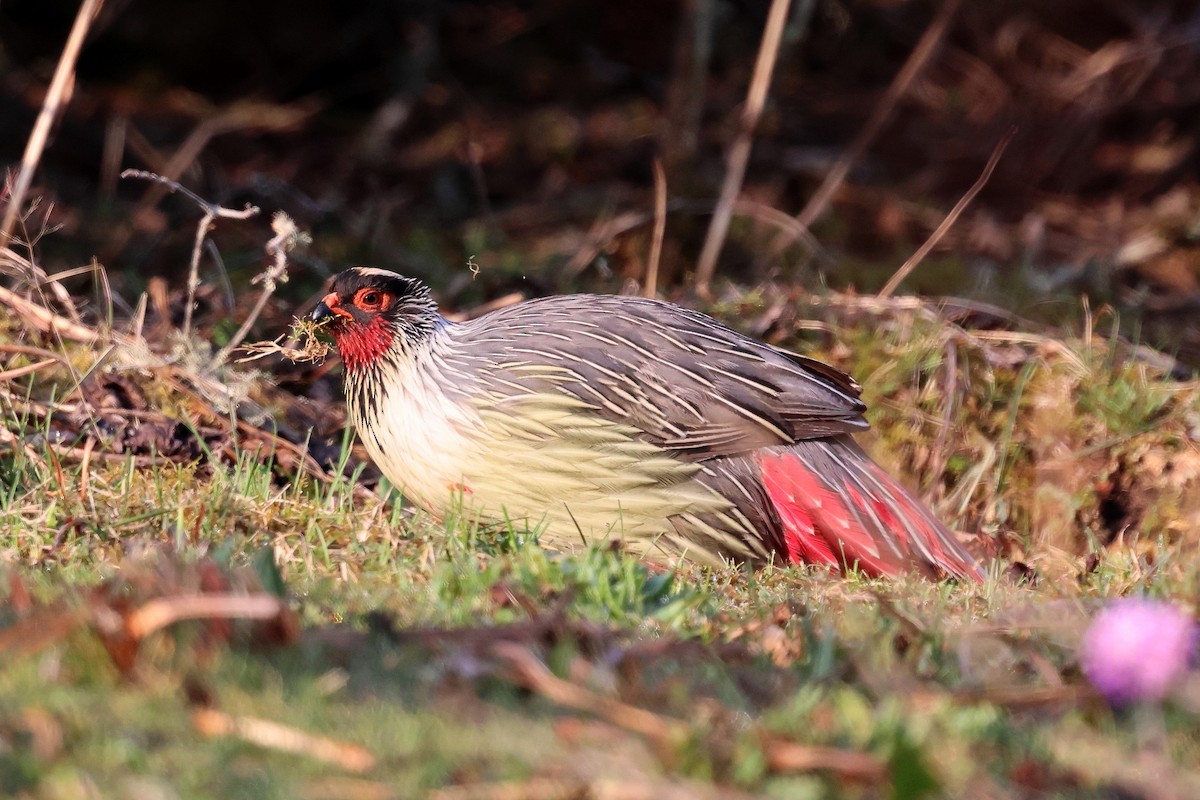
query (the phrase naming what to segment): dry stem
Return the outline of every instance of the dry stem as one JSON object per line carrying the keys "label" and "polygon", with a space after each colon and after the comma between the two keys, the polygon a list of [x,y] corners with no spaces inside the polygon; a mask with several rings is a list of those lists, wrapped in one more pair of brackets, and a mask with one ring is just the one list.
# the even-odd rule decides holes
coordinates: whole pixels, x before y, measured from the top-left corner
{"label": "dry stem", "polygon": [[654,298],[656,294],[659,268],[666,224],[667,202],[667,195],[666,178],[661,159],[656,158],[653,165],[654,173],[655,199],[655,218],[652,241],[643,290],[643,295],[648,298]]}
{"label": "dry stem", "polygon": [[14,183],[0,228],[0,244],[11,241],[13,227],[24,203],[25,197],[45,146],[51,126],[62,110],[73,80],[75,64],[90,26],[103,4],[103,0],[83,0],[55,70],[33,130],[29,138],[24,152],[20,171]]}
{"label": "dry stem", "polygon": [[212,363],[215,366],[222,364],[233,350],[240,345],[260,315],[266,304],[277,288],[278,283],[287,282],[287,253],[295,247],[308,242],[308,236],[299,230],[292,219],[283,212],[276,212],[272,222],[272,227],[276,234],[265,246],[266,251],[273,259],[272,264],[262,273],[254,278],[251,282],[263,284],[263,289],[254,307],[236,333],[214,357]]}
{"label": "dry stem", "polygon": [[762,112],[786,21],[790,0],[772,0],[738,133],[729,151],[726,175],[699,260],[695,280],[695,291],[702,297],[710,297],[710,283],[715,270],[716,262],[725,241],[732,214],[732,206],[741,189],[750,153],[753,135]]}
{"label": "dry stem", "polygon": [[154,182],[164,186],[172,193],[180,193],[187,197],[203,210],[204,214],[197,228],[191,259],[187,284],[187,298],[182,331],[185,337],[190,333],[195,295],[199,285],[199,262],[205,239],[216,218],[227,218],[245,220],[258,214],[260,209],[247,203],[242,210],[229,209],[205,200],[176,181],[148,171],[132,169],[121,172],[121,178],[135,178]]}

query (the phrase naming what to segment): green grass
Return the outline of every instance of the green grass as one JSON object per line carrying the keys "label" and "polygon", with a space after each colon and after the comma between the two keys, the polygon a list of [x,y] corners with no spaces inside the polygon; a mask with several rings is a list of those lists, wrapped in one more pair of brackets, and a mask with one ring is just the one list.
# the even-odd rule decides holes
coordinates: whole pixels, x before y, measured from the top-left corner
{"label": "green grass", "polygon": [[[831,321],[838,347],[794,337],[789,343],[839,364],[863,380],[875,430],[864,439],[881,463],[920,486],[940,515],[961,529],[981,531],[1001,557],[982,586],[840,578],[804,568],[720,569],[648,564],[603,546],[550,553],[529,532],[440,521],[355,492],[349,479],[327,483],[279,469],[252,452],[142,469],[121,458],[81,462],[49,452],[40,437],[52,428],[17,407],[24,398],[47,400],[71,388],[69,376],[48,369],[12,391],[5,426],[29,447],[0,451],[0,598],[0,795],[24,798],[445,797],[1135,797],[1200,796],[1199,686],[1162,705],[1115,712],[1085,689],[1075,651],[1091,610],[1106,598],[1138,593],[1170,598],[1195,612],[1200,581],[1196,551],[1200,517],[1200,391],[1126,359],[1113,342],[962,336],[914,315]],[[214,588],[233,593],[284,592],[295,625],[179,623],[141,639],[133,668],[121,668],[98,633],[105,612],[125,618],[152,601]],[[243,735],[207,735],[195,715],[206,709],[335,740],[334,756],[323,758],[309,739],[296,748]],[[789,769],[778,754],[794,744],[869,754],[887,769],[882,777],[854,778],[847,768]],[[512,647],[547,666],[575,695],[556,696],[553,680],[522,673]],[[182,406],[153,376],[133,374],[165,410]],[[1037,579],[1017,582],[1005,568],[1013,560],[1031,567]],[[354,771],[353,747],[370,753],[373,765]]]}

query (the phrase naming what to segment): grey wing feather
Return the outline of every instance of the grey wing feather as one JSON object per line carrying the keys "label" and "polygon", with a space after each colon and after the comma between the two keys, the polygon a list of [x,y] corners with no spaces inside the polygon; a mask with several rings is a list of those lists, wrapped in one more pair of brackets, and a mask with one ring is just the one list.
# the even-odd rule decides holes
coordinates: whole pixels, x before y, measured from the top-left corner
{"label": "grey wing feather", "polygon": [[695,461],[866,429],[859,387],[849,376],[820,362],[755,341],[699,313],[673,305],[639,298],[604,296],[567,296],[545,298],[505,308],[458,327],[459,355],[473,363],[466,371],[481,380],[521,385],[531,391],[551,390],[569,393],[594,406],[599,414],[642,430],[647,440]]}

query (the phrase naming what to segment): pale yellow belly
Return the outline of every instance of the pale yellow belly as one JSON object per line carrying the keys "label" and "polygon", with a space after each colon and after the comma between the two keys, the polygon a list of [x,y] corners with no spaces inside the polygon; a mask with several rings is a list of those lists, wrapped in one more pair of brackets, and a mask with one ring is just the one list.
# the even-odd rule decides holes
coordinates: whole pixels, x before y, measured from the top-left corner
{"label": "pale yellow belly", "polygon": [[576,547],[584,541],[618,541],[634,552],[685,550],[688,544],[673,541],[677,533],[668,518],[682,514],[703,514],[727,510],[731,503],[694,479],[699,469],[637,438],[636,428],[617,425],[590,412],[582,401],[565,395],[541,395],[506,398],[501,406],[480,401],[472,407],[455,407],[433,414],[428,405],[415,409],[411,395],[391,397],[373,427],[378,436],[360,429],[364,443],[383,473],[402,490],[406,498],[442,517],[461,516],[538,532],[540,542],[559,549]]}

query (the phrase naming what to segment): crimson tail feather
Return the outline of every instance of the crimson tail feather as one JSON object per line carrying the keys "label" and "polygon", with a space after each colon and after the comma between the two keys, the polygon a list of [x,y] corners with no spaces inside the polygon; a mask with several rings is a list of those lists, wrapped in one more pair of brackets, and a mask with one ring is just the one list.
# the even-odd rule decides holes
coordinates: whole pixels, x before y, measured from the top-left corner
{"label": "crimson tail feather", "polygon": [[983,575],[977,562],[919,500],[874,462],[849,437],[797,442],[785,449],[764,452],[759,463],[764,487],[782,526],[782,543],[790,562],[826,565],[841,569],[856,567],[871,576],[896,575],[915,567],[931,577],[951,576],[981,580]]}

